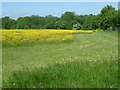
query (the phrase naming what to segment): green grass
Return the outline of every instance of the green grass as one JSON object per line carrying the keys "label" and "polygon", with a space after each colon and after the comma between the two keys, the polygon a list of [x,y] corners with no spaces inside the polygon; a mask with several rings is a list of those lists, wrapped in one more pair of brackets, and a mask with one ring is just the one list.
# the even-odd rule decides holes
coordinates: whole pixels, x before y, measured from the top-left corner
{"label": "green grass", "polygon": [[117,82],[118,84],[117,73],[117,60],[104,61],[104,59],[100,60],[102,61],[91,61],[93,62],[87,61],[81,61],[67,62],[63,64],[56,63],[55,65],[49,65],[49,67],[46,66],[42,68],[43,67],[36,68],[31,70],[27,69],[26,69],[19,71],[15,71],[12,76],[12,78],[8,81],[2,84],[4,85],[9,88],[9,87],[14,88],[64,88],[62,87],[67,88],[92,88],[90,87],[95,88],[114,88],[118,87]]}
{"label": "green grass", "polygon": [[101,32],[96,32],[92,34],[74,34],[74,41],[66,43],[59,43],[43,44],[27,45],[11,47],[12,46],[4,47],[4,45],[2,49],[3,75],[3,87],[14,88],[23,88],[28,87],[35,88],[39,87],[44,88],[70,88],[68,87],[75,88],[79,87],[82,88],[111,88],[118,87],[118,77],[117,73],[118,67],[117,69],[118,46],[118,32],[116,31],[105,31]]}

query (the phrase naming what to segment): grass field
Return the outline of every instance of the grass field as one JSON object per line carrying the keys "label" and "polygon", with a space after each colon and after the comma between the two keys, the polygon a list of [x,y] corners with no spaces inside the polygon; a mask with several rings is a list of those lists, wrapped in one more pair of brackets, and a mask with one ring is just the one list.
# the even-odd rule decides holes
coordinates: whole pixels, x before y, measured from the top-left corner
{"label": "grass field", "polygon": [[116,31],[104,31],[100,32],[96,32],[89,34],[73,34],[74,38],[71,42],[47,43],[42,44],[40,43],[35,44],[31,45],[27,44],[28,45],[8,46],[3,46],[2,50],[2,54],[3,80],[3,87],[10,88],[79,88],[114,88],[118,87],[118,61],[118,32]]}

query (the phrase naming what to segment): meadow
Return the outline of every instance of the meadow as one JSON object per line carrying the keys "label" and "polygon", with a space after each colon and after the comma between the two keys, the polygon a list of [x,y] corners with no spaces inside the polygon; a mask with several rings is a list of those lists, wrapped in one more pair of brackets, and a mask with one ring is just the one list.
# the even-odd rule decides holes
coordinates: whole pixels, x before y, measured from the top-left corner
{"label": "meadow", "polygon": [[20,30],[12,30],[14,31],[3,30],[2,33],[2,67],[2,73],[3,81],[2,83],[4,88],[118,88],[118,32],[116,31],[97,31],[93,30],[89,31],[79,30],[50,30],[41,30],[43,31],[37,30],[39,31],[27,30],[24,31]]}

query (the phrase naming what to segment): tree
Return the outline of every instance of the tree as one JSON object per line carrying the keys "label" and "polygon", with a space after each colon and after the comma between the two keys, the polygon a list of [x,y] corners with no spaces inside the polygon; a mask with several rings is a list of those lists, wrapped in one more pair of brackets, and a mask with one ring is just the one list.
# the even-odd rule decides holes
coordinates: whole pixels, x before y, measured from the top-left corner
{"label": "tree", "polygon": [[79,16],[80,20],[80,24],[83,25],[85,21],[88,16],[89,15],[81,15]]}
{"label": "tree", "polygon": [[37,15],[33,15],[29,18],[31,18],[31,22],[32,26],[31,24],[31,29],[40,29],[41,28],[40,21],[41,17]]}
{"label": "tree", "polygon": [[0,17],[0,29],[2,29],[2,19]]}
{"label": "tree", "polygon": [[59,24],[60,26],[58,27],[61,27],[65,29],[72,29],[72,26],[78,22],[75,20],[75,16],[77,16],[73,13],[75,12],[64,12],[66,13],[62,14],[61,18],[59,19],[58,23],[61,23]]}
{"label": "tree", "polygon": [[[118,11],[118,22],[117,26],[120,27],[120,8]],[[120,4],[120,3],[119,2],[119,4]]]}
{"label": "tree", "polygon": [[109,5],[108,5],[106,6],[101,10],[100,14],[96,15],[91,14],[87,15],[76,15],[74,12],[70,12],[68,11],[63,14],[62,15],[60,18],[52,16],[53,15],[48,15],[44,17],[43,17],[36,15],[21,17],[20,16],[17,20],[11,19],[12,18],[6,16],[6,17],[1,18],[2,24],[2,28],[5,29],[77,29],[75,30],[84,29],[104,29],[106,30],[113,27],[114,29],[114,27],[118,27],[119,26],[120,28],[120,19],[119,21],[120,15],[117,14],[120,14],[120,10],[117,11],[116,9]]}
{"label": "tree", "polygon": [[99,26],[101,29],[105,29],[105,30],[109,28],[109,27],[113,27],[117,26],[117,19],[118,15],[117,17],[118,13],[117,10],[114,10],[116,9],[111,6],[108,5],[102,9],[100,14],[98,14],[99,18],[98,20],[99,22]]}
{"label": "tree", "polygon": [[25,25],[23,19],[23,17],[19,17],[17,20],[17,29],[24,29]]}
{"label": "tree", "polygon": [[56,17],[51,16],[53,15],[49,15],[45,17],[45,23],[46,23],[43,27],[46,29],[55,29],[56,28],[55,23],[57,20],[58,22],[58,18]]}
{"label": "tree", "polygon": [[10,18],[11,17],[5,16],[7,17],[2,18],[2,29],[15,29],[16,27],[16,21],[15,20]]}
{"label": "tree", "polygon": [[66,22],[60,20],[56,22],[55,25],[56,29],[67,29],[66,26]]}
{"label": "tree", "polygon": [[94,16],[88,16],[85,20],[84,24],[83,25],[83,29],[85,29],[90,30],[94,28],[93,24],[94,26]]}
{"label": "tree", "polygon": [[17,28],[20,29],[31,29],[32,24],[33,25],[31,17],[27,16],[25,17],[19,17],[17,20]]}

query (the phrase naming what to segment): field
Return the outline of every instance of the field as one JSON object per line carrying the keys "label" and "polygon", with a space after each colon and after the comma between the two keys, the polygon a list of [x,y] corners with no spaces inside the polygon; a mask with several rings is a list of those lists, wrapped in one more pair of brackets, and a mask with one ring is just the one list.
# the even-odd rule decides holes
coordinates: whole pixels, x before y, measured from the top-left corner
{"label": "field", "polygon": [[2,39],[2,43],[5,44],[15,44],[22,43],[22,44],[24,43],[35,42],[33,43],[38,42],[49,42],[53,41],[51,42],[58,41],[56,42],[60,41],[73,40],[73,35],[71,34],[78,33],[91,33],[94,31],[92,30],[87,31],[81,30],[56,30],[52,29],[54,30],[46,29],[48,30],[44,29],[42,30],[2,30],[2,37],[1,37]]}
{"label": "field", "polygon": [[[27,36],[23,42],[19,43],[18,41],[22,40],[23,38],[21,40],[21,36],[20,34],[17,40],[13,35],[13,33],[11,35],[6,33],[2,31],[3,35],[2,40],[3,38],[2,52],[3,82],[3,87],[8,88],[117,88],[118,86],[118,32],[116,31],[91,31],[87,32],[87,31],[80,32],[76,31],[77,32],[65,31],[57,34],[55,33],[53,34],[49,33],[54,31],[49,31],[43,41],[39,41],[42,39],[38,37],[37,39],[33,38],[36,37],[40,35],[39,33],[34,34],[34,36],[30,37],[26,35],[24,36]],[[17,33],[14,33],[15,37]],[[7,31],[10,32],[12,31]],[[60,37],[59,39],[57,38]],[[10,42],[7,41],[12,41]]]}

